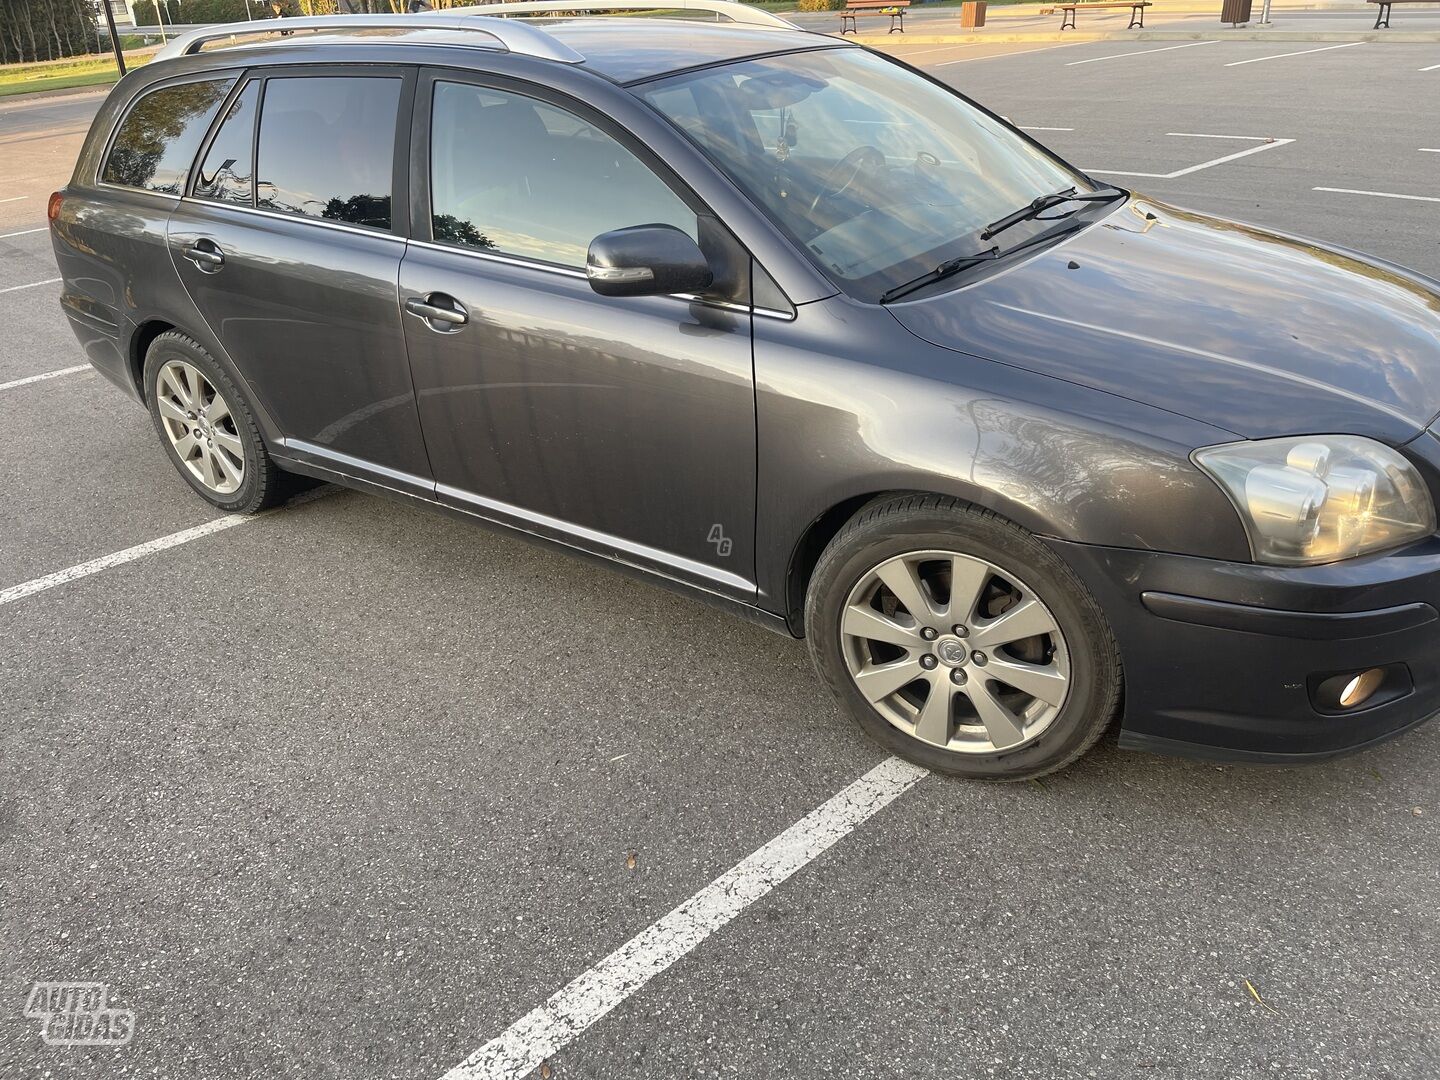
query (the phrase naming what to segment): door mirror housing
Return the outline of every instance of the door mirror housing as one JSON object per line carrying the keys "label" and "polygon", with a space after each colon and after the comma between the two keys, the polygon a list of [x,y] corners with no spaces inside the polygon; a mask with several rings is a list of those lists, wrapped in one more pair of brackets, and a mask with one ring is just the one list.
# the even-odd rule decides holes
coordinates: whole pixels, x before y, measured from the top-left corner
{"label": "door mirror housing", "polygon": [[592,288],[599,295],[619,297],[703,292],[712,285],[713,275],[706,259],[695,240],[680,229],[667,224],[648,224],[610,231],[595,238],[588,248],[586,274]]}

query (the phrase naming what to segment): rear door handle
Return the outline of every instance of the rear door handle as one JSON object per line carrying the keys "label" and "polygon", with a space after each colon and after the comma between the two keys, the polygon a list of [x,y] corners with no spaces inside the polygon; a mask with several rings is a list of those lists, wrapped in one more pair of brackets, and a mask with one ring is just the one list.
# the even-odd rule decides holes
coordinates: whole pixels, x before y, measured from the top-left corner
{"label": "rear door handle", "polygon": [[407,312],[426,321],[431,328],[440,332],[452,332],[468,323],[468,314],[463,305],[452,297],[442,293],[430,293],[423,297],[412,297],[407,299],[404,306]]}
{"label": "rear door handle", "polygon": [[212,273],[221,269],[224,265],[225,259],[222,250],[212,241],[203,239],[183,248],[183,257],[191,262],[203,272]]}

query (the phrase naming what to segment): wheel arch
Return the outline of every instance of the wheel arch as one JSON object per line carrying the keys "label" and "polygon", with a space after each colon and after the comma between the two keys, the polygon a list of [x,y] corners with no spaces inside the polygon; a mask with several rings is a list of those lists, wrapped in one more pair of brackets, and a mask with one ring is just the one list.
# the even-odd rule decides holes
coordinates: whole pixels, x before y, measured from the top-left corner
{"label": "wheel arch", "polygon": [[808,523],[791,547],[784,578],[784,616],[791,633],[798,638],[805,637],[804,616],[806,596],[813,573],[824,550],[849,521],[873,503],[896,498],[934,496],[953,498],[992,512],[1037,536],[1050,535],[1043,520],[996,492],[977,488],[955,489],[959,485],[905,486],[887,486],[875,484],[863,491],[834,500]]}
{"label": "wheel arch", "polygon": [[142,401],[148,401],[144,384],[144,366],[149,347],[162,334],[180,329],[174,324],[158,318],[152,318],[139,323],[131,337],[127,358],[130,376],[136,391]]}

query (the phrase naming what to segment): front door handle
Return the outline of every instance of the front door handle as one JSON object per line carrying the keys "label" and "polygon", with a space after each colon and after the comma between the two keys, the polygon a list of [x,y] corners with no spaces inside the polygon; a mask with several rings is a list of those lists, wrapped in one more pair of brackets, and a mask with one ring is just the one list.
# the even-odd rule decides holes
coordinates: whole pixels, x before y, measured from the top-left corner
{"label": "front door handle", "polygon": [[225,261],[223,252],[213,241],[206,239],[200,239],[182,249],[184,258],[192,263],[203,272],[213,273],[223,268]]}
{"label": "front door handle", "polygon": [[452,297],[442,293],[430,293],[423,297],[412,297],[407,299],[404,305],[407,312],[426,321],[431,328],[440,332],[453,332],[468,323],[468,314],[463,305]]}

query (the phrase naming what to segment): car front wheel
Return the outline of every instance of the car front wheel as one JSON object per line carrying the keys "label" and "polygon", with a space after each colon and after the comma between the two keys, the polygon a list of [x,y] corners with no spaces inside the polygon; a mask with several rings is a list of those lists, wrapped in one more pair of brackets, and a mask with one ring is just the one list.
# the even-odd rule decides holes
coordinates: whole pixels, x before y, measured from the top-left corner
{"label": "car front wheel", "polygon": [[1066,565],[1033,536],[997,515],[951,498],[911,495],[870,505],[846,526],[825,550],[813,575],[807,599],[806,632],[816,668],[860,726],[887,749],[933,770],[980,779],[1020,781],[1065,767],[1085,752],[1102,734],[1115,714],[1122,683],[1118,651],[1101,610]]}

